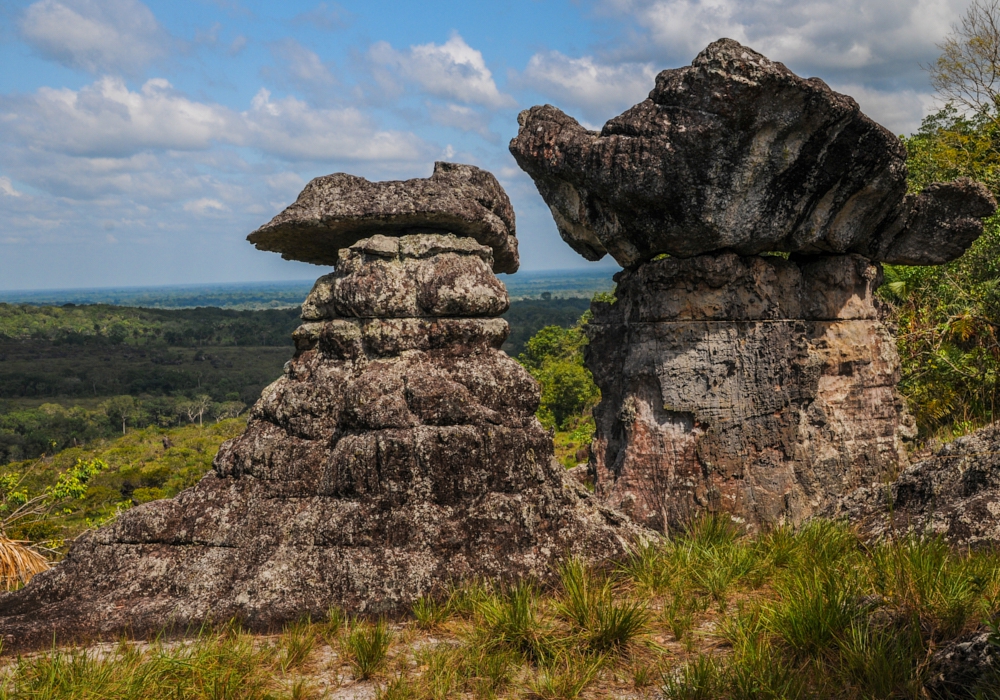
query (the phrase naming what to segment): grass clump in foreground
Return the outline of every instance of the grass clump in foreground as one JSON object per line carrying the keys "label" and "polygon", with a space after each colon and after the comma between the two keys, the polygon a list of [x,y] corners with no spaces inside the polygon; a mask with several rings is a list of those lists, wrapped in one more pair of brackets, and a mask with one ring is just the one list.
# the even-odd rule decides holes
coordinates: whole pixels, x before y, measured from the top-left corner
{"label": "grass clump in foreground", "polygon": [[[675,536],[639,547],[623,562],[597,570],[573,559],[564,562],[548,587],[527,583],[494,586],[472,583],[417,602],[412,618],[392,623],[350,619],[334,607],[322,621],[299,620],[280,635],[254,637],[234,628],[180,642],[57,651],[12,661],[0,674],[0,698],[169,698],[321,698],[344,686],[365,682],[378,698],[530,698],[550,700],[623,696],[662,697],[671,700],[769,698],[925,698],[932,651],[970,632],[983,629],[1000,614],[1000,554],[955,552],[939,540],[913,537],[867,545],[843,525],[819,520],[795,532],[785,528],[754,536],[741,535],[728,519],[705,517]],[[957,697],[1000,698],[1000,674]]]}

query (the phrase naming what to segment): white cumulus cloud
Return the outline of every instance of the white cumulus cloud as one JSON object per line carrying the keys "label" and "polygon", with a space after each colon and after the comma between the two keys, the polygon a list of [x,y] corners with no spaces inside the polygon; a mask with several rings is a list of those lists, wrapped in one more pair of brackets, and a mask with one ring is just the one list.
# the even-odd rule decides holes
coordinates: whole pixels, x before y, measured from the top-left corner
{"label": "white cumulus cloud", "polygon": [[842,81],[869,83],[874,80],[901,82],[914,89],[927,83],[919,64],[932,61],[938,54],[935,44],[940,42],[968,5],[967,0],[757,0],[600,0],[599,4],[607,14],[633,21],[635,29],[619,37],[617,54],[675,66],[688,62],[709,43],[725,36],[749,46],[803,74],[819,74],[829,82]]}
{"label": "white cumulus cloud", "polygon": [[198,215],[203,216],[228,212],[229,208],[217,199],[207,198],[200,198],[196,200],[187,202],[183,206],[184,211]]}
{"label": "white cumulus cloud", "polygon": [[163,79],[148,80],[139,91],[130,91],[122,79],[105,77],[79,90],[42,88],[34,95],[0,98],[0,112],[7,128],[0,134],[0,140],[42,151],[115,162],[142,154],[163,151],[209,151],[216,143],[255,149],[286,160],[414,161],[426,154],[423,142],[410,132],[380,130],[366,114],[355,108],[322,109],[291,96],[273,100],[268,90],[260,89],[248,110],[239,113],[217,104],[196,101],[180,93]]}
{"label": "white cumulus cloud", "polygon": [[6,177],[0,177],[0,193],[7,196],[18,198],[23,196],[23,194],[14,188],[10,178]]}
{"label": "white cumulus cloud", "polygon": [[21,36],[41,55],[64,65],[94,73],[136,74],[153,61],[165,55],[167,51],[167,36],[148,7],[137,0],[39,0],[25,10],[20,23]]}
{"label": "white cumulus cloud", "polygon": [[196,150],[208,148],[213,140],[226,135],[232,125],[232,116],[225,108],[192,100],[175,91],[165,79],[148,80],[139,91],[130,91],[121,78],[105,77],[79,90],[41,87],[35,95],[3,99],[0,106],[8,114],[7,129],[37,147],[75,155],[123,157],[148,149]]}
{"label": "white cumulus cloud", "polygon": [[261,89],[252,101],[251,109],[243,113],[243,131],[242,142],[272,155],[295,160],[318,160],[403,161],[419,159],[423,152],[422,142],[411,133],[378,130],[364,113],[355,108],[319,109],[291,96],[273,100],[269,91]]}
{"label": "white cumulus cloud", "polygon": [[390,69],[403,79],[416,84],[427,94],[446,99],[493,108],[511,107],[517,104],[511,96],[500,92],[481,52],[469,46],[457,32],[446,42],[440,45],[432,43],[413,46],[404,51],[395,50],[388,42],[379,42],[373,45],[369,52],[369,58],[378,67]]}
{"label": "white cumulus cloud", "polygon": [[653,87],[657,71],[651,63],[635,63],[627,62],[615,64],[602,63],[590,56],[571,58],[557,51],[534,54],[520,78],[519,82],[551,98],[554,103],[580,109],[589,119],[603,121],[644,99]]}

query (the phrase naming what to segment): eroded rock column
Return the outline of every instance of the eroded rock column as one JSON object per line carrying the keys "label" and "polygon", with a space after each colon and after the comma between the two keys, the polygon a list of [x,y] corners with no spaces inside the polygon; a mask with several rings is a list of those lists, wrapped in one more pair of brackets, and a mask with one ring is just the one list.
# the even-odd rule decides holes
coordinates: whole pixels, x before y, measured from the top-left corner
{"label": "eroded rock column", "polygon": [[879,268],[858,255],[789,259],[723,253],[687,259],[673,258],[652,262],[618,276],[617,303],[594,303],[586,359],[603,396],[595,412],[597,434],[592,451],[598,493],[610,504],[656,526],[676,525],[705,510],[729,512],[751,524],[799,522],[827,504],[830,497],[867,484],[906,462],[903,440],[913,429],[896,388],[899,366],[894,340],[879,320],[872,295],[880,280]]}
{"label": "eroded rock column", "polygon": [[622,267],[615,305],[595,304],[587,363],[602,391],[591,469],[603,499],[660,528],[706,511],[723,511],[753,527],[800,521],[838,497],[906,465],[901,443],[913,430],[895,388],[899,364],[892,339],[879,322],[871,296],[879,281],[879,264],[937,265],[959,257],[982,232],[982,220],[997,208],[986,186],[964,178],[907,193],[906,149],[896,136],[863,114],[852,97],[834,92],[818,78],[803,78],[734,40],[722,39],[706,47],[689,66],[660,72],[647,98],[593,132],[551,105],[533,107],[519,114],[520,133],[510,143],[511,154],[535,182],[564,240],[587,260],[610,254]]}

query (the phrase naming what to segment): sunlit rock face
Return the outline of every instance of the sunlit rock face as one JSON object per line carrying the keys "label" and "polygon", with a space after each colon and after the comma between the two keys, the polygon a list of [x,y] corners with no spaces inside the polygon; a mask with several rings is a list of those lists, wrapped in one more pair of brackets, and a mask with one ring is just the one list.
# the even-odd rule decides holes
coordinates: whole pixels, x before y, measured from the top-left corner
{"label": "sunlit rock face", "polygon": [[566,242],[590,261],[609,254],[626,269],[618,275],[617,303],[594,303],[586,362],[602,392],[590,467],[602,499],[661,529],[706,511],[723,511],[753,527],[800,522],[842,495],[905,466],[904,442],[913,427],[895,387],[900,367],[893,340],[879,320],[872,294],[881,280],[880,263],[939,264],[960,256],[982,231],[982,218],[995,212],[995,201],[983,185],[967,180],[933,184],[918,193],[907,193],[906,151],[899,139],[864,115],[852,98],[830,90],[820,79],[805,79],[736,41],[722,39],[708,46],[688,67],[660,72],[648,98],[592,132],[553,106],[536,106],[522,112],[510,153],[533,179]]}
{"label": "sunlit rock face", "polygon": [[903,440],[913,429],[896,389],[899,362],[893,338],[879,321],[872,294],[880,279],[879,269],[858,255],[790,259],[722,253],[687,259],[667,258],[619,275],[616,303],[594,303],[586,359],[603,396],[595,412],[597,435],[592,451],[598,493],[610,504],[654,526],[679,525],[704,510],[730,512],[752,528],[763,524],[798,523],[827,505],[832,498],[879,478],[906,461]]}
{"label": "sunlit rock face", "polygon": [[553,456],[552,438],[536,419],[540,389],[527,372],[499,349],[510,330],[500,315],[508,308],[507,291],[494,275],[493,249],[468,236],[426,234],[366,237],[336,251],[336,271],[319,280],[303,306],[304,323],[294,334],[296,353],[281,377],[265,390],[251,412],[245,433],[221,446],[211,474],[175,498],[143,504],[75,543],[67,559],[17,592],[0,598],[0,627],[4,652],[19,651],[75,640],[153,634],[166,627],[179,632],[206,621],[238,618],[252,629],[272,629],[305,615],[321,616],[333,605],[354,613],[402,613],[421,595],[437,593],[460,579],[550,579],[556,563],[571,554],[595,561],[621,555],[642,530],[564,476]]}
{"label": "sunlit rock face", "polygon": [[509,147],[518,164],[533,178],[567,243],[590,261],[611,254],[622,267],[632,268],[660,254],[687,257],[727,249],[745,255],[777,250],[810,254],[858,253],[876,261],[906,264],[939,264],[958,257],[982,231],[981,218],[992,214],[996,205],[985,186],[965,179],[931,185],[919,194],[907,194],[905,148],[898,138],[864,115],[851,97],[834,92],[817,78],[805,79],[737,42],[725,38],[708,46],[688,67],[660,72],[647,99],[607,122],[599,132],[588,130],[555,107],[535,106],[519,115],[520,131]]}

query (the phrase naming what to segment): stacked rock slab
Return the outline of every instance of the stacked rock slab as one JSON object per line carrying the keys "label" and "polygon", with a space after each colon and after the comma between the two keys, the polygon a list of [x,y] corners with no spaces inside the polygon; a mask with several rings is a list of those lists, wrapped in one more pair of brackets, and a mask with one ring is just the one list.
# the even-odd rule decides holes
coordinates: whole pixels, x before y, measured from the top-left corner
{"label": "stacked rock slab", "polygon": [[934,184],[908,195],[905,150],[897,138],[861,113],[854,99],[831,91],[820,79],[805,79],[737,42],[723,38],[706,48],[689,67],[660,72],[648,98],[594,132],[550,105],[534,107],[519,114],[520,131],[509,148],[549,206],[562,237],[587,260],[611,254],[626,270],[618,275],[615,304],[595,304],[586,361],[602,393],[590,466],[599,494],[637,518],[661,527],[707,510],[727,511],[751,526],[804,520],[837,497],[905,465],[904,442],[913,426],[895,389],[899,363],[893,342],[880,323],[872,294],[882,279],[879,263],[939,264],[960,256],[982,231],[982,218],[993,213],[996,204],[984,186],[966,179]]}
{"label": "stacked rock slab", "polygon": [[307,614],[319,617],[333,604],[353,613],[397,613],[409,609],[415,599],[466,578],[504,579],[551,576],[553,563],[571,552],[590,559],[621,555],[637,528],[582,489],[566,482],[553,458],[551,437],[535,419],[539,389],[522,367],[499,349],[509,330],[501,315],[508,307],[507,291],[493,273],[493,251],[471,237],[426,233],[393,237],[375,234],[339,251],[335,272],[320,279],[303,306],[304,323],[295,333],[296,355],[253,408],[244,434],[222,445],[210,474],[175,498],[143,504],[77,541],[66,560],[0,600],[0,625],[5,651],[19,651],[82,638],[109,638],[125,632],[146,636],[169,626],[181,631],[204,621],[238,618],[253,629],[270,629]]}

